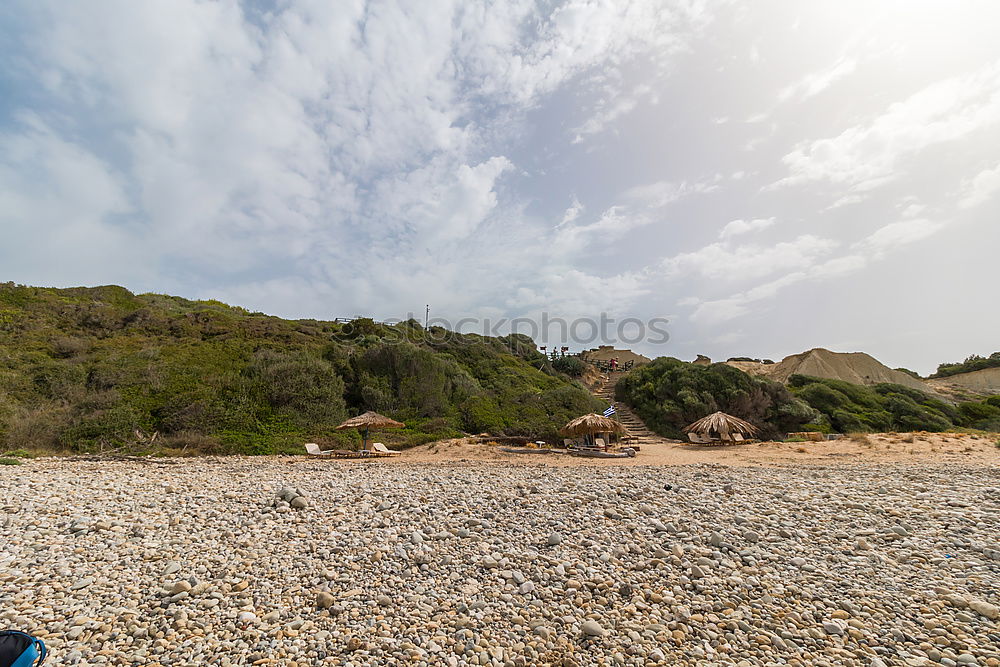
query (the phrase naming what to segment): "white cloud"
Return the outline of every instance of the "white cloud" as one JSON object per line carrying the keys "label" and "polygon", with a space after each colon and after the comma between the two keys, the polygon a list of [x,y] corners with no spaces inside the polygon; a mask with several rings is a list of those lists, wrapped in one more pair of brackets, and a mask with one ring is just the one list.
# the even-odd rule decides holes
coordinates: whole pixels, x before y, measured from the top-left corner
{"label": "white cloud", "polygon": [[623,193],[622,198],[626,201],[652,209],[664,207],[690,195],[711,193],[719,189],[718,178],[713,178],[694,182],[680,181],[682,182],[662,181],[632,187]]}
{"label": "white cloud", "polygon": [[[820,281],[838,278],[867,268],[875,261],[905,245],[928,238],[945,227],[944,223],[919,218],[901,220],[884,226],[851,246],[849,254],[822,260],[822,255],[833,248],[812,240],[804,244],[805,250],[801,253],[802,261],[797,264],[787,260],[789,256],[787,250],[774,249],[770,255],[762,254],[758,256],[762,261],[776,262],[775,270],[792,270],[777,278],[723,298],[711,300],[687,300],[677,305],[696,306],[690,316],[692,321],[700,324],[715,325],[750,314],[755,303],[775,298],[786,287],[809,281]],[[699,261],[713,266],[724,257],[720,251],[721,244],[714,244],[708,253],[697,253]],[[747,277],[754,278],[767,274],[754,275],[750,273]],[[809,253],[809,248],[817,248],[817,252]],[[781,258],[787,258],[782,265]]]}
{"label": "white cloud", "polygon": [[740,219],[734,220],[728,223],[721,231],[719,237],[724,240],[739,235],[768,228],[774,224],[776,218],[766,218],[746,220]]}
{"label": "white cloud", "polygon": [[665,260],[662,265],[667,276],[698,274],[708,278],[746,281],[781,272],[810,266],[833,251],[839,245],[836,241],[809,235],[803,235],[793,240],[770,245],[753,244],[735,245],[725,242],[713,243],[693,252],[680,254]]}
{"label": "white cloud", "polygon": [[778,101],[783,102],[793,99],[802,100],[807,99],[818,94],[826,89],[838,80],[847,76],[854,72],[857,66],[856,59],[844,57],[840,59],[832,66],[826,69],[810,73],[797,82],[788,86],[780,91],[778,95]]}
{"label": "white cloud", "polygon": [[26,281],[32,280],[39,284],[78,284],[74,268],[83,265],[88,266],[94,279],[103,283],[124,281],[127,277],[144,282],[157,259],[154,246],[148,243],[142,227],[107,221],[120,219],[132,210],[122,174],[79,144],[63,139],[46,123],[34,116],[24,116],[18,133],[0,133],[0,227],[3,231],[3,242],[0,251],[5,271]]}
{"label": "white cloud", "polygon": [[877,253],[902,245],[915,242],[933,235],[944,227],[944,223],[923,218],[917,218],[891,223],[880,228],[859,243],[857,247]]}
{"label": "white cloud", "polygon": [[774,185],[788,185],[813,181],[828,181],[858,193],[865,193],[901,176],[904,171],[903,160],[934,145],[965,137],[1000,121],[1000,63],[994,63],[973,73],[955,77],[932,84],[901,102],[893,104],[883,113],[868,123],[852,127],[832,138],[803,142],[782,159],[791,174]]}
{"label": "white cloud", "polygon": [[618,94],[611,100],[601,103],[589,118],[580,126],[574,130],[575,136],[571,143],[580,143],[584,141],[585,137],[603,132],[607,127],[611,126],[622,117],[628,114],[640,105],[646,98],[655,98],[652,87],[643,83],[628,94]]}
{"label": "white cloud", "polygon": [[[291,293],[304,305],[331,300],[350,311],[435,297],[440,303],[469,306],[498,301],[514,268],[523,282],[550,282],[536,267],[548,264],[565,269],[569,252],[649,221],[612,205],[591,225],[574,225],[584,208],[575,200],[559,232],[571,242],[554,253],[533,246],[544,236],[516,199],[505,199],[504,176],[515,167],[504,149],[522,117],[570,81],[585,100],[583,133],[599,132],[635,105],[657,97],[649,84],[627,86],[619,71],[640,58],[661,73],[708,16],[700,5],[642,0],[623,5],[595,0],[570,0],[554,7],[518,0],[500,5],[454,0],[430,0],[417,8],[385,2],[333,3],[297,0],[253,16],[239,2],[154,1],[85,7],[42,1],[25,6],[25,43],[33,45],[28,76],[47,82],[50,107],[88,124],[99,117],[100,135],[73,137],[80,125],[62,121],[48,134],[70,163],[93,162],[84,178],[57,178],[64,188],[82,189],[62,196],[87,212],[64,216],[64,226],[114,247],[153,247],[160,263],[199,268],[185,274],[195,287],[271,303],[286,313]],[[23,186],[8,187],[6,214],[20,225],[47,217],[28,210]],[[35,149],[10,154],[9,180],[38,161]],[[123,234],[109,219],[126,215],[141,236]],[[118,173],[105,162],[111,156],[126,167]],[[245,275],[276,273],[280,276],[249,281]],[[84,275],[87,269],[71,261],[66,269]],[[46,198],[37,192],[30,204],[37,208]],[[45,169],[54,173],[60,164],[54,157]],[[495,112],[481,120],[482,106]]]}
{"label": "white cloud", "polygon": [[965,185],[959,204],[960,208],[971,208],[979,205],[993,198],[1000,190],[1000,163],[995,168],[982,170],[968,182]]}
{"label": "white cloud", "polygon": [[571,204],[566,210],[558,227],[562,227],[570,224],[574,221],[584,212],[585,208],[575,195]]}

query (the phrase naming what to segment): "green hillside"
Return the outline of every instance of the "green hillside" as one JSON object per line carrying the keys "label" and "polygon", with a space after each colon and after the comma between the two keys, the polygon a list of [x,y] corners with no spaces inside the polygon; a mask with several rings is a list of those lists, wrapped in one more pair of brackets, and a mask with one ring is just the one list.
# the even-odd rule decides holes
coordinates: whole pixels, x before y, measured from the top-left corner
{"label": "green hillside", "polygon": [[552,368],[526,336],[496,338],[457,334],[433,327],[426,332],[415,320],[388,327],[363,318],[350,323],[282,319],[211,301],[196,301],[156,294],[135,295],[118,286],[63,289],[27,287],[0,283],[0,441],[2,447],[77,451],[170,451],[240,453],[300,451],[303,440],[346,445],[358,436],[333,430],[346,416],[372,409],[407,423],[406,430],[379,434],[380,441],[405,446],[468,432],[551,437],[566,420],[600,406],[583,387]]}
{"label": "green hillside", "polygon": [[968,357],[962,362],[953,362],[940,364],[936,372],[928,377],[933,378],[944,378],[959,374],[968,373],[984,369],[1000,367],[1000,352],[994,352],[988,357],[983,357],[979,355],[972,355]]}
{"label": "green hillside", "polygon": [[822,414],[817,426],[823,431],[850,432],[923,431],[940,432],[962,427],[993,431],[1000,431],[1000,396],[989,398],[982,402],[966,402],[952,405],[918,390],[894,384],[882,383],[869,387],[836,380],[794,375],[789,380],[789,386],[794,394]]}
{"label": "green hillside", "polygon": [[619,381],[616,388],[616,397],[633,407],[648,427],[666,437],[683,438],[682,427],[719,410],[750,421],[761,429],[763,438],[772,438],[798,429],[818,415],[808,405],[792,396],[783,385],[757,376],[752,376],[724,363],[718,363],[705,366],[664,357],[633,370]]}
{"label": "green hillside", "polygon": [[632,406],[645,423],[656,432],[669,437],[684,438],[683,426],[719,409],[747,420],[760,427],[764,438],[780,437],[784,433],[801,430],[817,430],[828,432],[945,431],[961,427],[1000,432],[1000,395],[981,401],[951,405],[918,390],[885,382],[869,387],[836,380],[794,375],[790,378],[788,387],[758,376],[752,376],[726,364],[698,365],[671,358],[661,358],[631,372],[619,381],[616,390],[617,398]]}

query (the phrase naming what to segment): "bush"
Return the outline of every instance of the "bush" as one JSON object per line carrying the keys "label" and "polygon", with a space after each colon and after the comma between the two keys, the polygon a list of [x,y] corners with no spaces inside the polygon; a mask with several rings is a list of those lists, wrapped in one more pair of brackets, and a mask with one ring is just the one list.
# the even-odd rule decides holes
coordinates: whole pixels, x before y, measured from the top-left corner
{"label": "bush", "polygon": [[917,389],[889,383],[881,383],[870,387],[833,380],[796,375],[789,379],[794,394],[821,413],[836,431],[844,433],[923,430],[937,432],[953,429],[956,424],[965,422],[975,415],[992,415],[990,407],[952,406]]}
{"label": "bush", "polygon": [[16,449],[5,452],[3,452],[0,456],[11,458],[28,459],[34,458],[37,456],[36,454],[23,449]]}
{"label": "bush", "polygon": [[[213,301],[194,301],[158,294],[134,295],[116,286],[62,290],[24,287],[0,283],[0,376],[0,443],[6,448],[140,451],[153,450],[246,453],[299,452],[305,440],[349,445],[357,435],[333,430],[348,415],[372,409],[409,424],[393,442],[406,444],[459,434],[461,429],[522,433],[536,438],[553,432],[571,418],[603,406],[586,391],[549,365],[530,338],[519,334],[502,338],[457,334],[438,328],[426,332],[414,321],[387,327],[364,317],[347,324],[309,320],[292,321],[251,313]],[[159,433],[152,446],[148,436]]]}
{"label": "bush", "polygon": [[72,423],[72,410],[65,404],[42,403],[33,408],[22,407],[10,417],[5,434],[4,444],[11,449],[29,448],[35,450],[54,450],[64,447],[64,432]]}
{"label": "bush", "polygon": [[461,407],[463,429],[473,434],[484,432],[495,434],[501,433],[507,425],[500,408],[493,399],[485,396],[473,396],[466,400]]}
{"label": "bush", "polygon": [[1000,417],[1000,408],[987,403],[967,402],[959,405],[959,411],[964,424],[970,425],[996,417]]}
{"label": "bush", "polygon": [[272,410],[287,417],[288,421],[300,427],[334,427],[346,418],[346,406],[344,400],[344,382],[325,361],[303,354],[292,354],[261,349],[244,373],[251,385],[251,390],[258,392]]}
{"label": "bush", "polygon": [[697,365],[670,358],[660,358],[631,372],[620,380],[616,388],[616,398],[630,405],[651,429],[668,437],[683,438],[681,428],[710,413],[720,410],[749,421],[761,429],[763,437],[774,437],[780,433],[799,430],[800,426],[816,418],[818,413],[804,402],[792,396],[784,386],[766,379],[749,375],[726,364]]}
{"label": "bush", "polygon": [[1000,367],[1000,352],[995,352],[988,357],[984,357],[977,355],[972,355],[968,357],[962,362],[941,364],[935,373],[930,376],[932,378],[943,378],[958,374],[972,372],[989,368]]}
{"label": "bush", "polygon": [[564,357],[558,357],[551,362],[553,368],[558,371],[572,377],[579,377],[583,375],[587,364],[578,357],[572,356],[566,356]]}
{"label": "bush", "polygon": [[90,347],[90,343],[85,339],[75,337],[63,336],[55,339],[52,344],[53,352],[54,356],[61,358],[72,358],[86,353]]}

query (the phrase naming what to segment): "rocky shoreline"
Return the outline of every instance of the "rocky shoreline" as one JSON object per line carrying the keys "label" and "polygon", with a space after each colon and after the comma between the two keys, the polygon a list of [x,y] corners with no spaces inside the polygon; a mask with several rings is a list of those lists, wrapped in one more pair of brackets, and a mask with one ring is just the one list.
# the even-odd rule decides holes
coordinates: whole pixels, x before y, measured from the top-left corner
{"label": "rocky shoreline", "polygon": [[0,625],[35,632],[50,644],[53,664],[106,665],[371,665],[375,664],[476,665],[1000,665],[1000,469],[991,466],[879,465],[736,468],[714,465],[663,467],[568,466],[487,462],[426,465],[319,461],[297,458],[230,458],[116,463],[47,459],[0,471]]}

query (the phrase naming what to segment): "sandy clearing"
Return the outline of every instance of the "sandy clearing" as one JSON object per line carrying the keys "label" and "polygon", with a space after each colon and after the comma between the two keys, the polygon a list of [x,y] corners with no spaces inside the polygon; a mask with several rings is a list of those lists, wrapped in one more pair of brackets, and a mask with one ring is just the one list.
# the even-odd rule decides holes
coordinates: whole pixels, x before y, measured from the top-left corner
{"label": "sandy clearing", "polygon": [[950,463],[1000,465],[1000,448],[996,444],[1000,436],[926,433],[898,434],[871,434],[865,438],[820,442],[766,442],[726,447],[707,447],[664,443],[645,446],[635,459],[594,459],[555,455],[529,455],[500,452],[497,445],[460,439],[439,441],[407,450],[397,457],[382,460],[393,464],[414,463],[493,461],[521,462],[554,466],[604,465],[610,466],[716,464],[731,466],[765,466],[828,463],[835,462],[847,464],[869,463]]}

